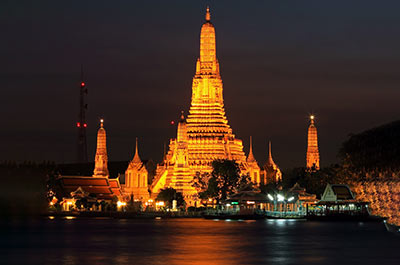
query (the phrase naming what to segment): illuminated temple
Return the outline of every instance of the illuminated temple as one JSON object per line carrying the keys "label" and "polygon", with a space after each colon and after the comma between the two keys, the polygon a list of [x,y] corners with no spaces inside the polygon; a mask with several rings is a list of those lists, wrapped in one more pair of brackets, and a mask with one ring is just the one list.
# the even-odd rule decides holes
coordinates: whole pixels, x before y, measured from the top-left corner
{"label": "illuminated temple", "polygon": [[317,129],[315,125],[314,118],[315,118],[312,114],[310,117],[310,124],[308,130],[308,143],[307,150],[306,163],[306,167],[311,170],[319,170],[320,166],[320,159],[318,147],[318,140]]}
{"label": "illuminated temple", "polygon": [[247,158],[243,150],[242,140],[238,139],[234,135],[226,117],[223,99],[223,85],[220,73],[219,64],[216,54],[216,46],[215,29],[210,20],[210,12],[207,7],[205,22],[202,26],[200,37],[200,55],[196,63],[196,70],[192,84],[192,95],[191,104],[187,118],[182,111],[178,126],[176,139],[170,139],[169,149],[162,163],[157,166],[156,175],[150,188],[152,195],[159,193],[160,189],[167,187],[171,187],[184,194],[185,198],[191,200],[197,191],[192,187],[191,181],[196,172],[208,172],[212,171],[211,162],[217,159],[225,159],[236,160],[240,166],[243,175],[249,173],[253,182],[260,183],[260,169],[252,153]]}

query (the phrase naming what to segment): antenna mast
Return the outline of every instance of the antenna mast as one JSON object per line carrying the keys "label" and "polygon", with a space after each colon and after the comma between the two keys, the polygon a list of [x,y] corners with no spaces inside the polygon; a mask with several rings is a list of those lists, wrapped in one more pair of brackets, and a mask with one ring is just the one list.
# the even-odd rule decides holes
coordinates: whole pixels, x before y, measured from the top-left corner
{"label": "antenna mast", "polygon": [[78,121],[76,125],[78,129],[78,133],[77,154],[77,162],[80,163],[86,163],[88,162],[87,151],[86,128],[87,128],[86,117],[87,104],[85,98],[86,100],[86,95],[88,94],[88,90],[84,81],[83,68],[82,64],[81,66],[81,71],[80,94],[80,105]]}

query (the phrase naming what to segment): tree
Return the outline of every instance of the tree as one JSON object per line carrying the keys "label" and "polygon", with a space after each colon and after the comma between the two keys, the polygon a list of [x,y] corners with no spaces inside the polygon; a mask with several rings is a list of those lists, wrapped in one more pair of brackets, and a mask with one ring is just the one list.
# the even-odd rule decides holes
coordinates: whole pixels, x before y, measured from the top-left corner
{"label": "tree", "polygon": [[175,200],[177,201],[177,206],[181,206],[185,204],[184,198],[181,192],[177,192],[174,188],[164,188],[166,189],[161,189],[159,194],[157,195],[156,200],[157,201],[163,201],[165,202],[167,206],[172,207],[172,201]]}
{"label": "tree", "polygon": [[235,193],[239,191],[241,187],[247,186],[250,182],[250,177],[247,175],[241,175],[239,165],[233,160],[213,160],[212,165],[213,169],[211,173],[205,173],[196,175],[193,182],[193,186],[199,191],[199,195],[201,199],[212,198],[218,200],[216,201],[224,200],[230,195]]}

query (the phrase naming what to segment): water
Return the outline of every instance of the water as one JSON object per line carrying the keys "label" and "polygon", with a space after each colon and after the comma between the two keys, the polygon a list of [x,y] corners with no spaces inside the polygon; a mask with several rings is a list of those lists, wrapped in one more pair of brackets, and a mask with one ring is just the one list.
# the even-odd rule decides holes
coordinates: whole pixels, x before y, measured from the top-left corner
{"label": "water", "polygon": [[400,236],[387,232],[382,223],[329,223],[286,220],[230,221],[221,221],[197,219],[128,220],[100,219],[42,219],[38,220],[21,221],[15,220],[1,223],[0,264],[55,264],[59,265],[76,264],[200,264],[334,264],[400,264]]}

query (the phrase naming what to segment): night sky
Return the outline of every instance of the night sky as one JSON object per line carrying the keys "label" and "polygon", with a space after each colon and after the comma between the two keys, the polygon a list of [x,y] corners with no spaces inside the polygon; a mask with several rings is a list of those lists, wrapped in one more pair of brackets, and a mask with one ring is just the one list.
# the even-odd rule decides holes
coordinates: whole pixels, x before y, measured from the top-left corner
{"label": "night sky", "polygon": [[73,162],[76,156],[76,147],[80,73],[80,64],[84,65],[88,94],[88,140],[89,160],[93,160],[99,118],[104,117],[110,161],[128,160],[133,157],[135,137],[139,137],[140,156],[158,161],[162,158],[163,143],[176,136],[176,127],[170,125],[170,121],[178,118],[181,110],[188,111],[191,97],[191,84],[199,51],[199,36],[206,6],[210,5],[212,21],[216,28],[218,57],[224,86],[224,99],[228,120],[236,136],[244,141],[246,155],[251,134],[256,158],[262,165],[267,157],[267,141],[272,140],[274,160],[282,169],[305,165],[306,139],[309,113],[315,113],[318,131],[322,167],[336,162],[338,149],[348,135],[398,119],[400,115],[400,1],[234,1],[230,0],[206,1],[122,1],[0,1],[0,86],[1,90],[0,107],[2,118],[0,134],[0,160],[50,160],[58,162]]}

